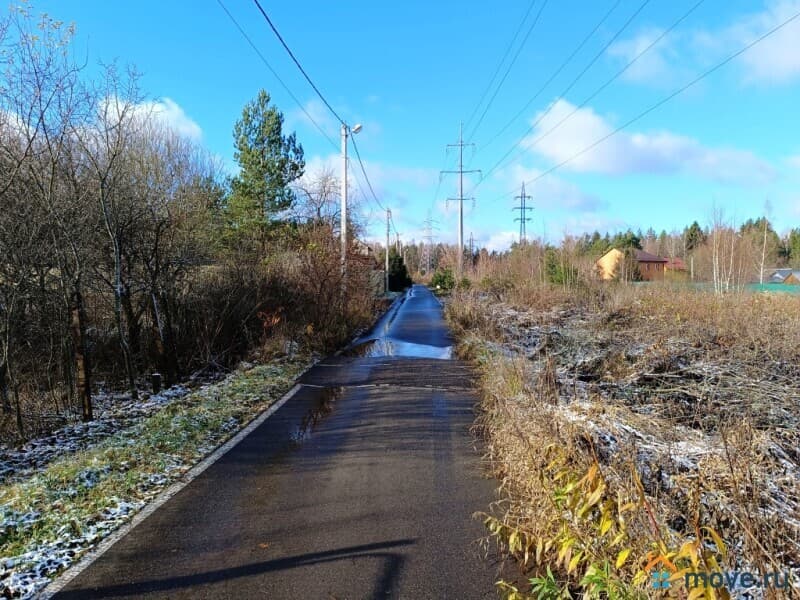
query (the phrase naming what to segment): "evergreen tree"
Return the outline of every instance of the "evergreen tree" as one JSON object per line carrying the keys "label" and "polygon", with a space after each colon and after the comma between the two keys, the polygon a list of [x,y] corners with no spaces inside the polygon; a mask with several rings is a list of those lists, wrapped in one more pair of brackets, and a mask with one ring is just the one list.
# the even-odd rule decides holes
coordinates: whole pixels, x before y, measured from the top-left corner
{"label": "evergreen tree", "polygon": [[706,235],[696,220],[690,226],[685,229],[684,233],[686,250],[690,252],[705,243],[706,239]]}
{"label": "evergreen tree", "polygon": [[793,228],[789,233],[786,242],[786,248],[785,252],[787,256],[789,263],[793,268],[800,267],[800,228]]}
{"label": "evergreen tree", "polygon": [[642,249],[641,236],[639,236],[630,229],[623,233],[616,233],[610,245],[620,250],[628,248]]}
{"label": "evergreen tree", "polygon": [[256,98],[244,107],[242,117],[234,126],[235,159],[240,167],[240,172],[230,182],[230,194],[226,206],[226,218],[229,236],[239,241],[249,240],[263,247],[267,234],[280,214],[293,206],[294,194],[289,184],[302,176],[305,166],[303,150],[294,133],[287,136],[283,134],[284,115],[274,106],[270,105],[270,95],[262,89]]}
{"label": "evergreen tree", "polygon": [[401,291],[410,286],[412,283],[402,256],[392,247],[389,253],[389,291]]}

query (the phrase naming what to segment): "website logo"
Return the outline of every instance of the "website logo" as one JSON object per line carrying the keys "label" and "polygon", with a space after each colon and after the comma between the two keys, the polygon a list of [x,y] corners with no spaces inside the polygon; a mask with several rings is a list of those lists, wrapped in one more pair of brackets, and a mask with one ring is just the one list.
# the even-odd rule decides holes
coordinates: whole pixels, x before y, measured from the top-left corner
{"label": "website logo", "polygon": [[670,588],[670,582],[669,580],[671,576],[670,572],[662,569],[651,571],[652,587],[661,590]]}

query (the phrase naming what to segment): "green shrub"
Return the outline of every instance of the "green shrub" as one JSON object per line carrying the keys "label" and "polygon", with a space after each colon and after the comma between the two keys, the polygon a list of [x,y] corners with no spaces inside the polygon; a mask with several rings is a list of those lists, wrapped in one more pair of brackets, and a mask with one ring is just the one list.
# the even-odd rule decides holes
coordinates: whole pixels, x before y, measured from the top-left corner
{"label": "green shrub", "polygon": [[447,291],[451,291],[455,286],[455,278],[451,269],[449,268],[445,268],[443,269],[439,269],[435,272],[431,281],[431,287],[438,291],[446,292]]}

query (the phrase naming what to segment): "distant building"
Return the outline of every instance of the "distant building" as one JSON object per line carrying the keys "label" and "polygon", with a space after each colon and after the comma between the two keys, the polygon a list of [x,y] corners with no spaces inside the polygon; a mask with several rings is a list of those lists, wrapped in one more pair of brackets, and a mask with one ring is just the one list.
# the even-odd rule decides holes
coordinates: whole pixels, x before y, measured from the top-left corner
{"label": "distant building", "polygon": [[362,256],[369,256],[374,255],[373,249],[366,243],[356,238],[352,242],[352,248],[354,252]]}
{"label": "distant building", "polygon": [[688,269],[685,263],[680,257],[667,258],[667,262],[664,267],[666,271],[684,272]]}
{"label": "distant building", "polygon": [[774,270],[769,279],[769,283],[777,283],[795,285],[800,284],[800,270],[788,268],[783,268]]}
{"label": "distant building", "polygon": [[639,277],[644,281],[663,280],[664,276],[665,266],[669,261],[665,259],[638,249],[633,249],[630,260],[633,264],[629,266],[631,273],[626,273],[626,253],[614,247],[596,261],[596,267],[598,275],[602,280],[626,279],[633,279],[633,266],[637,267]]}

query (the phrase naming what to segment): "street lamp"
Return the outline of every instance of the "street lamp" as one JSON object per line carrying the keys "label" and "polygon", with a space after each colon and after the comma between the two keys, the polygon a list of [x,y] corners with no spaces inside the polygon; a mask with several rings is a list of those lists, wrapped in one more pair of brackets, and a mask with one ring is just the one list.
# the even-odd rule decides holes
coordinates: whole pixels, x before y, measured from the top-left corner
{"label": "street lamp", "polygon": [[347,176],[347,138],[350,134],[354,135],[360,132],[362,128],[362,124],[357,124],[351,129],[344,121],[341,126],[341,148],[342,156],[341,201],[340,214],[341,222],[340,226],[341,244],[341,259],[342,289],[344,293],[345,288],[346,266],[347,238],[347,195],[348,191]]}

